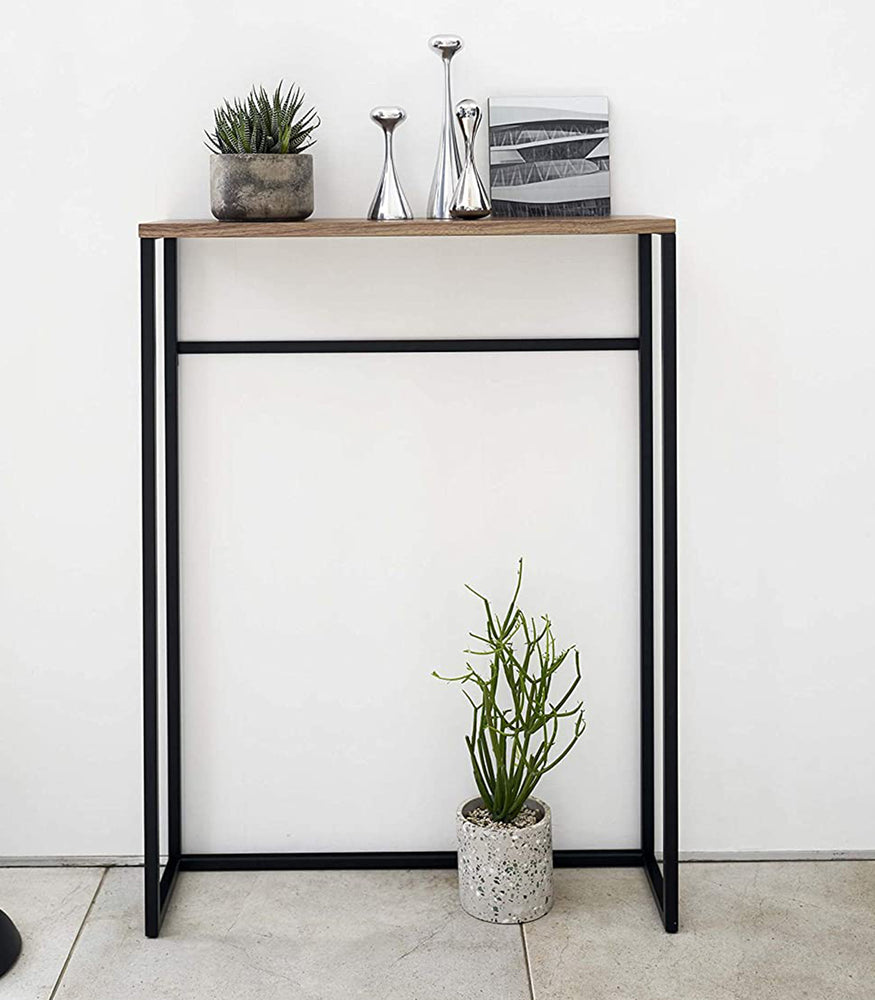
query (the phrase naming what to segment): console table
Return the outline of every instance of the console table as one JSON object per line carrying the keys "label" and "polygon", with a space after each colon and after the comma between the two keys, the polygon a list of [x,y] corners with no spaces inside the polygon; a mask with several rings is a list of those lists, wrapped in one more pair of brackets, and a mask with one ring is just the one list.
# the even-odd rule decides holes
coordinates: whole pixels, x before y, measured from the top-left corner
{"label": "console table", "polygon": [[[319,219],[282,223],[226,223],[211,221],[166,221],[140,224],[141,296],[143,620],[145,934],[157,938],[179,871],[399,868],[455,868],[456,852],[395,852],[196,854],[183,852],[180,675],[178,364],[180,355],[414,352],[565,351],[638,351],[639,366],[640,532],[640,847],[633,849],[582,849],[555,851],[555,864],[572,867],[642,867],[650,885],[666,932],[678,929],[677,578],[676,495],[676,296],[675,221],[671,218],[614,216],[598,218],[372,221],[349,219]],[[527,338],[215,341],[178,339],[178,239],[457,237],[518,236],[595,236],[609,233],[637,237],[638,335],[618,338]],[[660,239],[660,304],[662,487],[662,868],[655,855],[655,642],[654,597],[653,236]],[[163,874],[159,840],[159,645],[165,650],[168,841]],[[160,398],[164,413],[165,593],[164,635],[159,637],[158,574],[157,417]],[[159,392],[156,376],[156,240],[163,240],[163,386]]]}

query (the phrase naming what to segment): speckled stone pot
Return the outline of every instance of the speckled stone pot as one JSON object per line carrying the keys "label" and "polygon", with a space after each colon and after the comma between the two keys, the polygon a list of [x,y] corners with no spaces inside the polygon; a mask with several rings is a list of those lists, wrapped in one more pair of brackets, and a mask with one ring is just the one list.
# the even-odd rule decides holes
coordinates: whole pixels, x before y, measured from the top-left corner
{"label": "speckled stone pot", "polygon": [[542,817],[530,827],[505,829],[482,827],[468,821],[465,817],[475,809],[483,807],[483,800],[478,797],[463,803],[457,812],[458,860],[460,902],[463,909],[472,916],[485,921],[504,924],[529,922],[546,914],[553,906],[553,869],[551,815],[549,806],[533,796],[525,804],[540,813]]}
{"label": "speckled stone pot", "polygon": [[295,221],[305,219],[313,213],[314,205],[312,156],[306,153],[288,154],[211,154],[211,209],[214,216],[221,221]]}

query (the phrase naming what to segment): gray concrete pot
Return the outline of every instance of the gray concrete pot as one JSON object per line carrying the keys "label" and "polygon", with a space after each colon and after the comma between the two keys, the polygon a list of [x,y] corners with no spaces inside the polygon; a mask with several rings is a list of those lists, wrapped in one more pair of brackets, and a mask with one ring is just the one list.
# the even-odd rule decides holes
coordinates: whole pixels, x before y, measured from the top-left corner
{"label": "gray concrete pot", "polygon": [[553,906],[553,866],[551,816],[549,806],[533,796],[525,804],[542,815],[539,821],[529,827],[520,828],[482,827],[465,819],[473,810],[484,806],[480,797],[464,802],[457,812],[458,860],[460,902],[464,911],[481,920],[503,924],[530,922],[546,914]]}
{"label": "gray concrete pot", "polygon": [[211,210],[215,218],[224,221],[288,221],[303,220],[312,214],[314,207],[312,155],[306,153],[290,154],[263,154],[212,154],[210,166],[211,188]]}

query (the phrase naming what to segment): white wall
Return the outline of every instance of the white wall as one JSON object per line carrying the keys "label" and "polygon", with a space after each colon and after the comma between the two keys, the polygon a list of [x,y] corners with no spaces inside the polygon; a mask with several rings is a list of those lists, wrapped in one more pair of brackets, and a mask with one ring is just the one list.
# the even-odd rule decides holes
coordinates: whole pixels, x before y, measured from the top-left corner
{"label": "white wall", "polygon": [[[875,541],[872,525],[875,342],[871,315],[873,111],[870,5],[806,0],[793,4],[623,0],[605,5],[496,3],[374,4],[337,0],[316,4],[112,3],[33,5],[14,0],[0,32],[2,280],[0,649],[0,855],[133,854],[140,851],[138,305],[136,222],[147,218],[208,216],[207,157],[199,136],[218,100],[283,76],[301,81],[325,120],[315,152],[318,214],[362,215],[379,173],[379,136],[366,114],[375,103],[401,102],[410,115],[398,136],[399,173],[417,212],[424,207],[436,143],[440,67],[424,42],[436,30],[459,30],[467,44],[456,63],[457,95],[605,93],[612,99],[613,210],[675,215],[679,220],[682,849],[694,851],[875,848],[871,727]],[[193,359],[183,360],[184,581],[189,848],[449,847],[448,812],[469,787],[458,739],[468,719],[458,694],[427,677],[432,665],[451,662],[477,612],[460,587],[468,579],[501,594],[518,552],[530,557],[529,602],[584,649],[590,728],[574,760],[549,784],[561,846],[634,842],[635,672],[635,377],[633,356],[575,358]],[[428,335],[448,332],[623,334],[631,327],[631,242],[557,240],[185,245],[181,253],[184,336]],[[407,803],[391,832],[372,798]]]}

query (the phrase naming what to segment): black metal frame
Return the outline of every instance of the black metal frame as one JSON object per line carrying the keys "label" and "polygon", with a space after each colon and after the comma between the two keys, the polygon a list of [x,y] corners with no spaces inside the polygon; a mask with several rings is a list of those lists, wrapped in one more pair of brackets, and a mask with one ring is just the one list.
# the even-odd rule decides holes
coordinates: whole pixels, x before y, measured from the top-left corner
{"label": "black metal frame", "polygon": [[375,353],[638,350],[639,357],[640,473],[640,554],[641,848],[555,851],[555,864],[567,867],[643,867],[666,931],[676,932],[678,923],[677,578],[676,413],[676,285],[675,234],[660,234],[662,455],[662,678],[663,690],[662,747],[663,857],[661,870],[655,854],[655,753],[654,480],[652,235],[638,234],[639,337],[621,338],[562,338],[273,341],[178,341],[177,239],[163,239],[165,560],[166,602],[164,647],[166,651],[168,852],[163,874],[160,865],[159,822],[158,574],[157,487],[156,281],[155,238],[141,238],[142,511],[143,564],[144,806],[145,936],[157,938],[179,871],[446,868],[456,867],[456,852],[380,852],[253,854],[185,854],[182,850],[178,413],[178,357],[185,354],[261,353]]}

